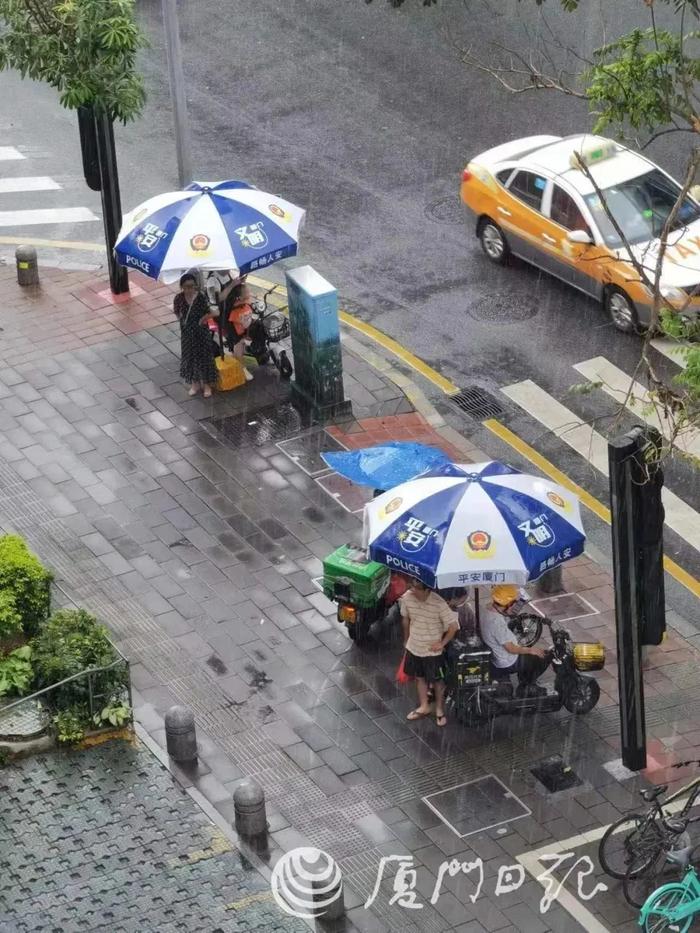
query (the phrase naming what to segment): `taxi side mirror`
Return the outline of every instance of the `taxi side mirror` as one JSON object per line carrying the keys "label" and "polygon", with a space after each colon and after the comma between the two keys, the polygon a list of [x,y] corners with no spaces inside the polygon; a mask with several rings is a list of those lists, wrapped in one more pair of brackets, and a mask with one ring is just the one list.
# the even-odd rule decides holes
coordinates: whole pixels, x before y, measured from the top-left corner
{"label": "taxi side mirror", "polygon": [[696,202],[700,203],[700,185],[693,185],[689,190],[690,195]]}
{"label": "taxi side mirror", "polygon": [[579,229],[567,232],[567,240],[572,243],[584,245],[588,245],[592,244],[592,240],[590,236],[586,231]]}

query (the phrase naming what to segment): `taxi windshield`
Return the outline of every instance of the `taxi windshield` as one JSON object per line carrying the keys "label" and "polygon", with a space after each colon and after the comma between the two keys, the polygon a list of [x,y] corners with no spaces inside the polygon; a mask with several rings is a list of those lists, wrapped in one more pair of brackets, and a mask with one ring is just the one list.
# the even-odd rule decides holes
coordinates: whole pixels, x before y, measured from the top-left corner
{"label": "taxi windshield", "polygon": [[[639,244],[659,237],[670,214],[681,192],[680,186],[656,168],[636,178],[625,181],[602,190],[602,194],[609,211],[614,217],[629,244]],[[623,242],[605,211],[598,195],[593,193],[584,197],[607,246],[614,248],[622,246]],[[677,230],[700,218],[700,208],[689,198],[685,198],[678,211],[672,229]]]}

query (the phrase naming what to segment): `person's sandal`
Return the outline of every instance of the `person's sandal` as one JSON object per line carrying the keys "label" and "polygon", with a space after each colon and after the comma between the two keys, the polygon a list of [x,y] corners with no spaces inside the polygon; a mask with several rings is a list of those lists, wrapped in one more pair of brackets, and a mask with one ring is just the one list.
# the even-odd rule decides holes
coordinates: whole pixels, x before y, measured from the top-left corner
{"label": "person's sandal", "polygon": [[211,389],[205,389],[203,392],[203,397],[204,399],[208,399],[212,397],[212,393]]}
{"label": "person's sandal", "polygon": [[430,715],[430,711],[423,711],[418,708],[410,712],[407,716],[407,720],[412,721],[416,721]]}
{"label": "person's sandal", "polygon": [[441,728],[446,726],[447,722],[446,714],[442,713],[444,714],[436,715],[436,725]]}
{"label": "person's sandal", "polygon": [[195,387],[191,387],[188,392],[189,397],[193,397],[197,395],[199,391],[199,389]]}

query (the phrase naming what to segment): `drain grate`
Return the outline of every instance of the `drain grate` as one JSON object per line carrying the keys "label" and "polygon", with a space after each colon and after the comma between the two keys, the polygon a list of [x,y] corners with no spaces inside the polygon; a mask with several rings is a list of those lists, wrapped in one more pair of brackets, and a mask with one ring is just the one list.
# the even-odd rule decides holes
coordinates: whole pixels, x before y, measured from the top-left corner
{"label": "drain grate", "polygon": [[495,397],[483,389],[477,386],[470,386],[462,389],[456,394],[448,396],[449,403],[459,411],[476,420],[482,420],[502,415],[504,411]]}
{"label": "drain grate", "polygon": [[260,408],[254,413],[243,412],[228,416],[212,419],[202,423],[209,424],[215,430],[219,440],[237,448],[249,446],[262,446],[295,437],[310,427],[308,416],[301,413],[290,403],[281,403]]}
{"label": "drain grate", "polygon": [[582,781],[570,766],[566,765],[561,756],[555,755],[543,760],[530,770],[534,777],[551,793],[555,793],[582,785]]}

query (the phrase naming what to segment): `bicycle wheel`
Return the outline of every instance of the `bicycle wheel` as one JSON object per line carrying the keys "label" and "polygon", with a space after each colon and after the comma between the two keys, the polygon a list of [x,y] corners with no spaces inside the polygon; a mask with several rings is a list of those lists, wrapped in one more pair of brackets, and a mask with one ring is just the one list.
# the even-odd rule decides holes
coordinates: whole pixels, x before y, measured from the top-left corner
{"label": "bicycle wheel", "polygon": [[535,645],[540,638],[542,634],[543,625],[541,616],[534,614],[523,614],[516,617],[513,621],[510,626],[513,632],[516,636],[517,642],[520,646],[527,647],[531,647]]}
{"label": "bicycle wheel", "polygon": [[[633,907],[640,909],[651,895],[664,884],[681,880],[684,869],[668,860],[668,852],[669,842],[666,842],[662,848],[654,852],[653,857],[649,860],[649,853],[643,850],[637,850],[623,881],[623,894],[627,902]],[[640,860],[644,865],[643,869],[638,871]]]}
{"label": "bicycle wheel", "polygon": [[636,871],[643,871],[654,857],[654,850],[649,851],[647,861],[638,860],[634,854],[642,847],[647,853],[647,846],[651,847],[651,842],[656,839],[656,851],[663,846],[663,839],[655,823],[649,820],[647,814],[631,814],[623,817],[608,827],[599,844],[598,855],[601,866],[607,875],[622,881],[627,874],[630,864],[634,859]]}
{"label": "bicycle wheel", "polygon": [[642,912],[645,933],[687,933],[694,919],[694,915],[679,921],[670,919],[669,914],[674,910],[686,906],[695,899],[683,884],[670,884],[665,886],[650,898]]}

